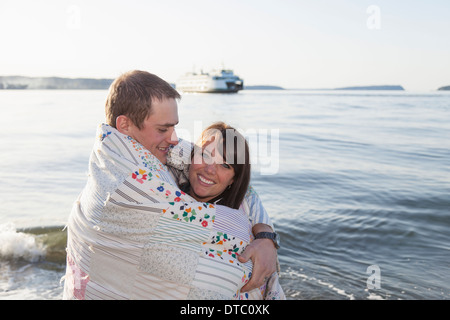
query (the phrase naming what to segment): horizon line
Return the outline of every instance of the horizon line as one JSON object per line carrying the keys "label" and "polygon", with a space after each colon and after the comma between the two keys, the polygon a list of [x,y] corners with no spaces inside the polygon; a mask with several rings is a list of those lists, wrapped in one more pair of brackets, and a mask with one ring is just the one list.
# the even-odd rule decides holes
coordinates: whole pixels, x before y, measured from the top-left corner
{"label": "horizon line", "polygon": [[[243,85],[250,87],[255,86],[278,87],[282,90],[306,90],[319,91],[342,90],[352,90],[353,88],[356,90],[365,90],[361,88],[386,87],[400,87],[403,89],[386,89],[386,91],[445,91],[449,89],[441,90],[444,88],[450,87],[450,85],[443,85],[436,89],[432,89],[408,90],[402,85],[397,84],[395,85],[389,85],[385,84],[381,85],[373,85],[375,84],[365,85],[361,84],[359,85],[343,86],[332,88],[327,87],[319,88],[313,88],[285,87],[274,84],[251,84],[247,85]],[[7,77],[39,78],[49,78],[70,79],[75,80],[80,79],[87,80],[85,79],[94,80],[115,80],[115,78],[109,77],[86,77],[54,76],[40,76],[18,75],[0,75],[0,78]],[[171,84],[174,82],[165,80]],[[379,91],[383,91],[383,89],[376,89]],[[372,89],[367,89],[370,90],[376,90]]]}

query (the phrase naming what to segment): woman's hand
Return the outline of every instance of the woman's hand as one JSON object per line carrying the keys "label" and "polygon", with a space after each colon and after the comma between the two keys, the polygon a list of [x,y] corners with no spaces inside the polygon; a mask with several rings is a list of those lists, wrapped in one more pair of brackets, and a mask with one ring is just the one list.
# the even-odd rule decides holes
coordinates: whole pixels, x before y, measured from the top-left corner
{"label": "woman's hand", "polygon": [[[249,282],[241,288],[241,292],[247,292],[260,287],[269,279],[276,270],[277,256],[277,250],[274,243],[271,239],[256,239],[249,244],[244,251],[238,258],[240,262],[244,263],[251,259],[253,263],[253,271]],[[253,233],[256,234],[260,232],[273,232],[269,225],[262,224],[258,224],[253,227]]]}

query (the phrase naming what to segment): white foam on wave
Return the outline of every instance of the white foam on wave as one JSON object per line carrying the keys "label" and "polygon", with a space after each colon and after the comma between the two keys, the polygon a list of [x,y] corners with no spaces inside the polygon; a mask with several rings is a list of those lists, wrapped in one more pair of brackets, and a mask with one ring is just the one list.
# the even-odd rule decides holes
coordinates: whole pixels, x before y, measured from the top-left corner
{"label": "white foam on wave", "polygon": [[38,242],[33,235],[20,232],[17,231],[13,223],[6,223],[4,224],[0,224],[0,257],[8,259],[24,259],[31,262],[35,262],[45,256],[45,248],[43,244]]}
{"label": "white foam on wave", "polygon": [[355,300],[355,298],[353,294],[350,294],[345,291],[345,290],[337,288],[334,284],[324,281],[318,279],[312,278],[313,279],[317,281],[320,285],[325,286],[336,292],[336,293],[349,299],[350,300]]}
{"label": "white foam on wave", "polygon": [[320,286],[327,287],[338,294],[339,295],[344,297],[350,300],[355,300],[355,298],[353,294],[349,293],[342,289],[340,289],[333,284],[322,280],[312,276],[309,276],[301,272],[302,270],[295,270],[291,268],[289,268],[289,270],[285,273],[290,276],[303,279],[303,281],[307,281],[314,282],[320,285]]}

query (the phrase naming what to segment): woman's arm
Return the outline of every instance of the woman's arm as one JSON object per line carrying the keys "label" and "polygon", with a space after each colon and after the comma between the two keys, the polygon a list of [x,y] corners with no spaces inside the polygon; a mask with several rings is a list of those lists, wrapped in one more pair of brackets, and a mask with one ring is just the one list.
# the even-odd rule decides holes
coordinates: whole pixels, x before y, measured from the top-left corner
{"label": "woman's arm", "polygon": [[[277,249],[272,239],[255,239],[246,248],[239,258],[239,261],[244,263],[251,259],[254,265],[251,280],[240,290],[243,292],[247,292],[262,286],[266,281],[277,269]],[[259,197],[252,187],[250,187],[244,200],[243,206],[252,224],[252,228],[253,236],[261,232],[274,232],[274,227]]]}
{"label": "woman's arm", "polygon": [[274,227],[269,216],[262,203],[262,202],[257,193],[252,186],[249,186],[248,190],[245,197],[242,205],[244,210],[247,214],[251,223],[253,228],[254,227],[259,224],[262,225],[266,225],[267,227],[256,232],[253,229],[253,234],[255,235],[259,232],[274,232]]}

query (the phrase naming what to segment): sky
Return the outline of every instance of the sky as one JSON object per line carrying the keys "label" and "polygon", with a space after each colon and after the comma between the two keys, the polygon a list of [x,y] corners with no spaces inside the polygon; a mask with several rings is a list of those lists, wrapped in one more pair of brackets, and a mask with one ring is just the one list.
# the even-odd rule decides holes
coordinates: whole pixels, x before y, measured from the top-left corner
{"label": "sky", "polygon": [[277,85],[286,88],[314,89],[366,85],[401,85],[408,91],[433,91],[442,86],[450,85],[450,1],[446,0],[259,0],[125,0],[40,0],[0,0],[0,75],[46,76],[97,78],[114,78],[124,72],[135,69],[150,71],[173,84],[183,73],[224,67],[232,70],[244,80],[245,85]]}

